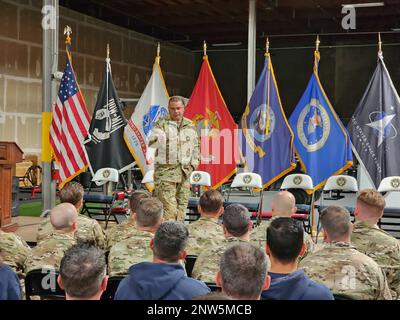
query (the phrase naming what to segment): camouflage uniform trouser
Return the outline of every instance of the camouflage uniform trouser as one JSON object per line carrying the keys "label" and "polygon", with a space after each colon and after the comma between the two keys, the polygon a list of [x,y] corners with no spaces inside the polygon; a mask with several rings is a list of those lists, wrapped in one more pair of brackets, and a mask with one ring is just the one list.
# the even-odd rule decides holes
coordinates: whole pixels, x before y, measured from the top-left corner
{"label": "camouflage uniform trouser", "polygon": [[182,222],[184,221],[190,194],[190,185],[188,179],[185,179],[183,174],[182,182],[178,183],[174,182],[162,181],[155,181],[155,196],[163,203],[164,213],[164,220],[174,220]]}

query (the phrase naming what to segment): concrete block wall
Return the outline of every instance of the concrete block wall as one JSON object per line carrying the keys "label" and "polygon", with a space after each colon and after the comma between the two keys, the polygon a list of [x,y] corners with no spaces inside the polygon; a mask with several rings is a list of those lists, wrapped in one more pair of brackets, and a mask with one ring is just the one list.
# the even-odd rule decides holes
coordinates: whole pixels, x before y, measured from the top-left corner
{"label": "concrete block wall", "polygon": [[[26,154],[36,154],[40,156],[41,150],[42,68],[42,41],[41,16],[42,0],[0,0],[0,140],[16,141]],[[58,71],[63,71],[65,64],[65,38],[63,34],[64,26],[68,24],[72,29],[72,42],[73,66],[90,114],[92,114],[103,75],[105,66],[106,44],[110,43],[110,54],[114,83],[121,98],[139,98],[150,76],[156,53],[157,40],[153,38],[95,19],[60,6]],[[183,48],[167,44],[161,44],[161,66],[169,93],[189,97],[194,86],[194,54]],[[124,114],[129,118],[133,111],[134,104],[129,104]]]}

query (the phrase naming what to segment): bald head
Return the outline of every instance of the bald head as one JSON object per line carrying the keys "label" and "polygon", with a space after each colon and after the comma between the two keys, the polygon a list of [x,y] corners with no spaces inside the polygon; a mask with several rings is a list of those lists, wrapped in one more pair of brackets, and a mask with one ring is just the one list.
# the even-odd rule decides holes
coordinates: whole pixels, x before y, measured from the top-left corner
{"label": "bald head", "polygon": [[62,203],[57,205],[51,210],[50,217],[50,221],[55,230],[58,230],[67,232],[71,232],[74,228],[74,224],[76,225],[77,218],[78,214],[75,206],[70,203]]}
{"label": "bald head", "polygon": [[279,191],[273,198],[271,206],[272,208],[272,212],[273,216],[285,217],[289,217],[297,211],[295,198],[292,193],[291,193],[287,191]]}

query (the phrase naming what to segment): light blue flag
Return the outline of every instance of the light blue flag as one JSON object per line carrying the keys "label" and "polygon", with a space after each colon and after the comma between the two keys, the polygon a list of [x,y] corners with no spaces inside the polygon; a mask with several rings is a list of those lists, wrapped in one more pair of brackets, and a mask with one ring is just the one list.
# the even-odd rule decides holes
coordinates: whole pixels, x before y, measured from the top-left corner
{"label": "light blue flag", "polygon": [[241,155],[247,170],[261,175],[263,183],[263,188],[267,187],[286,174],[295,168],[295,163],[293,143],[293,134],[285,116],[281,103],[278,89],[269,53],[266,53],[265,64],[257,84],[243,115],[240,124],[240,129]]}
{"label": "light blue flag", "polygon": [[315,58],[313,74],[303,95],[289,119],[290,125],[295,135],[294,144],[302,166],[305,173],[311,176],[314,186],[314,190],[321,188],[329,177],[336,174],[340,174],[352,165],[352,156],[349,136],[346,130],[329,101],[323,89],[318,76],[319,52],[315,51]]}

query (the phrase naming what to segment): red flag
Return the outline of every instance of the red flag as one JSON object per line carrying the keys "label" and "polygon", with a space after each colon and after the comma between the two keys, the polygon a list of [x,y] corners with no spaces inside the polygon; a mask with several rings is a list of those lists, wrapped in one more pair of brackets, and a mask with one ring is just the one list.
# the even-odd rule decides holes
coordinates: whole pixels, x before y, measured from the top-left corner
{"label": "red flag", "polygon": [[202,65],[199,76],[185,111],[185,116],[193,121],[201,138],[201,160],[200,165],[197,170],[206,171],[211,175],[212,181],[212,187],[216,189],[229,179],[236,171],[236,167],[237,133],[237,126],[232,117],[227,107],[213,75],[207,56],[204,56]]}

